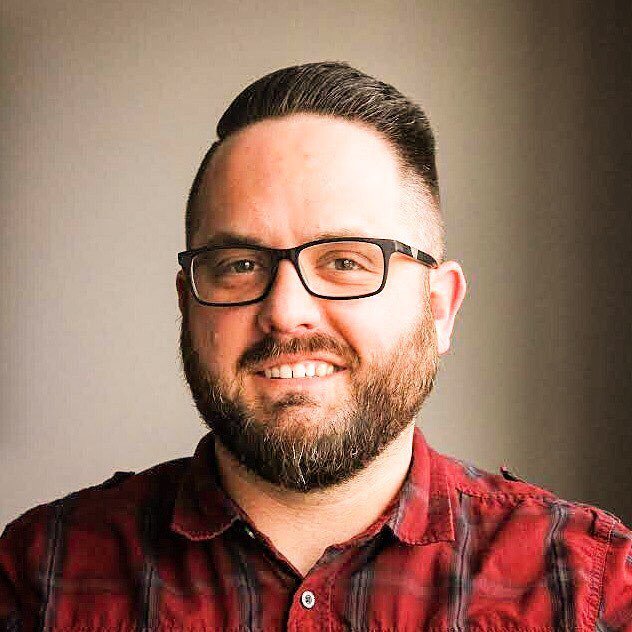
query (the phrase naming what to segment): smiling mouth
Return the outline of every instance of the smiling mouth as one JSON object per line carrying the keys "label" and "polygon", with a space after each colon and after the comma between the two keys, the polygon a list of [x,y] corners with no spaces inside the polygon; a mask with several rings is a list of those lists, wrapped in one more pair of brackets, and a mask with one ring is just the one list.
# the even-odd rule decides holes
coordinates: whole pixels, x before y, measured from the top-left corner
{"label": "smiling mouth", "polygon": [[320,378],[328,376],[345,369],[337,367],[330,363],[318,361],[312,362],[304,362],[292,364],[282,364],[268,368],[258,372],[257,375],[270,379],[291,379]]}

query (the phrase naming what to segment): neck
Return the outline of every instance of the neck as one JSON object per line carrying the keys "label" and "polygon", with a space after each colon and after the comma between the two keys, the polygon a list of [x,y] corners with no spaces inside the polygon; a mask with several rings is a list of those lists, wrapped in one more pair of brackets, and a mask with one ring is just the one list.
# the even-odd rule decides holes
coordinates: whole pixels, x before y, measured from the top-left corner
{"label": "neck", "polygon": [[377,520],[401,489],[410,464],[414,426],[413,422],[373,461],[351,479],[328,489],[301,493],[276,486],[262,479],[246,469],[217,441],[215,445],[218,467],[224,489],[249,517],[258,530],[269,538],[277,550],[304,576],[320,557],[328,546],[344,542],[359,534]]}

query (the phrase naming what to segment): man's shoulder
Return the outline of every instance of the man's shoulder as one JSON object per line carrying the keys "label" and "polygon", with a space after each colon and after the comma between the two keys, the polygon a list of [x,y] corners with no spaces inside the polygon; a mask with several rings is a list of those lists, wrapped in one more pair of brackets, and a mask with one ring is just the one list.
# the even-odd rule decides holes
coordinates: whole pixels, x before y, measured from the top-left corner
{"label": "man's shoulder", "polygon": [[434,457],[442,464],[448,478],[457,491],[472,497],[505,499],[509,502],[522,500],[526,498],[540,499],[544,502],[549,502],[558,498],[552,492],[529,482],[523,479],[504,466],[499,467],[498,473],[493,473],[469,462],[437,452],[433,450]]}
{"label": "man's shoulder", "polygon": [[465,511],[475,512],[478,520],[493,519],[494,515],[498,521],[512,519],[534,527],[540,523],[550,530],[556,526],[568,533],[582,534],[589,539],[608,541],[622,535],[630,538],[630,530],[622,524],[618,518],[609,512],[589,504],[567,500],[544,488],[526,481],[505,467],[500,467],[498,473],[492,473],[462,460],[434,452],[435,456],[442,464],[461,508],[467,505]]}
{"label": "man's shoulder", "polygon": [[545,577],[549,591],[567,608],[575,607],[590,624],[585,629],[627,629],[632,618],[632,533],[615,515],[591,505],[566,500],[545,489],[521,480],[502,467],[499,474],[493,474],[470,464],[433,452],[445,473],[453,498],[452,506],[456,546],[462,559],[470,560],[470,568],[476,568],[476,580],[480,586],[502,585],[508,580],[515,582],[530,576]]}
{"label": "man's shoulder", "polygon": [[140,509],[150,504],[159,504],[164,507],[173,504],[183,475],[191,461],[190,457],[163,462],[137,473],[129,471],[118,471],[101,483],[75,491],[52,501],[33,507],[15,519],[6,526],[3,537],[29,538],[40,537],[51,528],[55,521],[72,521],[74,525],[109,524],[138,515]]}

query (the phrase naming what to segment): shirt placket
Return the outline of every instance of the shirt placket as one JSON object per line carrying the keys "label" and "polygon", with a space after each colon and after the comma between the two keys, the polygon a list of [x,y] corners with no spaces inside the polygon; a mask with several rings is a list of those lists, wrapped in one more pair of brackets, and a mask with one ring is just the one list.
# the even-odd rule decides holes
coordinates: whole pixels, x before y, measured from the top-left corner
{"label": "shirt placket", "polygon": [[336,599],[335,590],[344,592],[349,580],[349,576],[363,564],[365,556],[363,552],[374,545],[381,546],[383,530],[371,533],[342,545],[329,547],[309,572],[303,577],[283,555],[265,537],[256,533],[249,525],[244,525],[244,531],[252,541],[257,542],[269,563],[287,588],[286,601],[289,606],[285,623],[282,629],[294,632],[313,632],[327,630],[336,630],[345,628],[339,620],[344,619],[345,600]]}

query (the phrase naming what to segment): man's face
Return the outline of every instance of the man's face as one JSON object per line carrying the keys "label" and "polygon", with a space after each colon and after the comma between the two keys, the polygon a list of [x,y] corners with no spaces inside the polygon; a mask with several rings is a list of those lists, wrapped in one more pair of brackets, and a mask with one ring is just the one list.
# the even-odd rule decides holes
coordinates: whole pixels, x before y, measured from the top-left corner
{"label": "man's face", "polygon": [[[255,473],[276,484],[303,491],[330,486],[348,478],[372,460],[409,425],[430,390],[436,370],[437,352],[434,325],[429,305],[427,268],[398,252],[391,257],[387,284],[381,293],[368,298],[338,301],[317,298],[307,293],[290,261],[281,261],[271,293],[262,302],[238,307],[208,307],[199,305],[179,282],[183,318],[181,342],[185,372],[200,412],[226,449]],[[289,248],[326,236],[358,236],[396,239],[423,249],[429,248],[412,207],[420,202],[404,184],[394,152],[377,133],[345,120],[303,115],[257,123],[232,137],[215,152],[199,195],[200,222],[191,247],[203,245],[228,234],[274,248]],[[298,364],[316,369],[313,377],[269,377],[269,369]]]}

